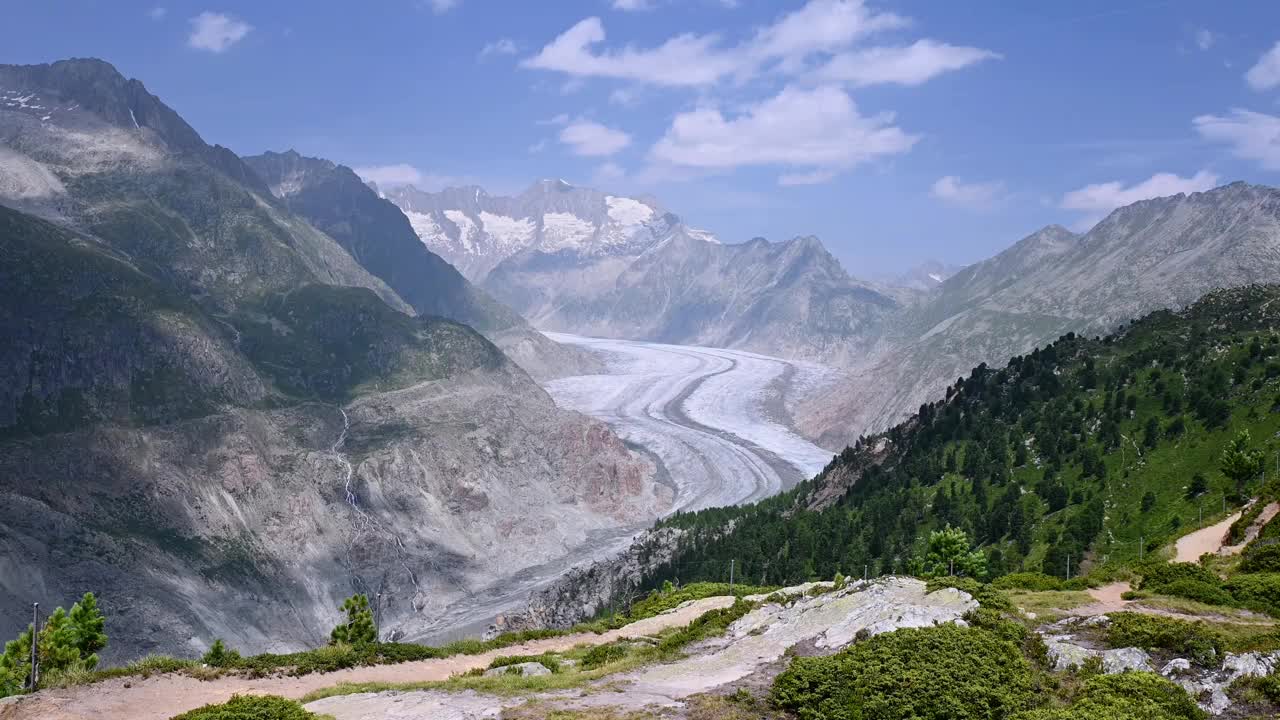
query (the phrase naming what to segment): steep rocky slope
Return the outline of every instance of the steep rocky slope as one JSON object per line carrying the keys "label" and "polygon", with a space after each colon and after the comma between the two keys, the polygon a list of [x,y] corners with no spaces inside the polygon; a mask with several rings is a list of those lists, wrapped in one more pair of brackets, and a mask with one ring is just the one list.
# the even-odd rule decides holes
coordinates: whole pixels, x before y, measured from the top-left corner
{"label": "steep rocky slope", "polygon": [[892,322],[881,352],[854,364],[854,377],[842,386],[804,404],[794,414],[802,429],[828,447],[841,447],[866,431],[880,430],[900,420],[927,401],[937,399],[948,384],[981,362],[995,366],[1067,332],[1101,334],[1128,320],[1160,308],[1185,306],[1212,289],[1280,281],[1280,190],[1236,182],[1211,191],[1146,200],[1118,209],[1082,236],[1055,225],[1043,228],[991,259],[966,268],[946,280],[927,301],[904,312]]}
{"label": "steep rocky slope", "polygon": [[313,645],[333,625],[339,599],[355,590],[369,592],[386,633],[427,633],[451,605],[523,569],[561,557],[601,531],[654,518],[668,501],[652,484],[653,469],[601,424],[556,406],[504,353],[469,327],[438,316],[414,314],[416,286],[403,286],[410,303],[357,256],[377,257],[379,236],[322,232],[270,194],[266,182],[229,150],[208,146],[171,109],[101,61],[79,60],[44,66],[0,66],[0,121],[0,300],[0,448],[0,635],[12,637],[32,599],[52,606],[91,588],[103,597],[117,658],[157,650],[189,654],[221,636],[249,650]]}
{"label": "steep rocky slope", "polygon": [[453,266],[427,248],[418,238],[405,215],[394,204],[380,197],[349,168],[321,159],[305,157],[293,151],[247,157],[243,160],[268,186],[273,194],[289,209],[337,241],[368,270],[383,281],[420,314],[438,315],[473,326],[501,347],[526,370],[541,378],[588,372],[598,368],[592,356],[558,345],[531,328],[519,314],[498,302],[464,278]]}

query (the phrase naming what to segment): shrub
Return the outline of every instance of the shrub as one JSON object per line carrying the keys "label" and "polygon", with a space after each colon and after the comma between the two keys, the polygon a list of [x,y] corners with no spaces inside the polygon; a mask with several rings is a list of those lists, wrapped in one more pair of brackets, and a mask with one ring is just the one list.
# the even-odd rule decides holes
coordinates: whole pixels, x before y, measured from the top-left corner
{"label": "shrub", "polygon": [[1234,576],[1226,582],[1226,588],[1234,597],[1239,602],[1253,606],[1271,609],[1280,609],[1280,573],[1253,573]]}
{"label": "shrub", "polygon": [[1269,540],[1252,542],[1244,553],[1244,557],[1238,570],[1245,573],[1272,572],[1280,572],[1280,543]]}
{"label": "shrub", "polygon": [[1212,605],[1231,605],[1234,601],[1233,596],[1219,585],[1205,583],[1197,580],[1187,579],[1180,579],[1160,587],[1158,592],[1165,595],[1184,598]]}
{"label": "shrub", "polygon": [[208,705],[174,717],[170,720],[318,720],[320,716],[306,710],[298,702],[275,696],[243,696],[237,695],[225,703]]}
{"label": "shrub", "polygon": [[526,663],[538,663],[553,673],[560,673],[561,665],[559,659],[553,655],[547,654],[533,656],[527,655],[505,656],[501,656],[494,659],[489,665],[489,669],[511,666]]}
{"label": "shrub", "polygon": [[1160,591],[1165,586],[1178,580],[1192,580],[1211,585],[1220,585],[1221,581],[1211,572],[1205,568],[1195,563],[1149,563],[1138,568],[1138,572],[1143,577],[1138,589]]}
{"label": "shrub", "polygon": [[629,653],[630,643],[626,641],[617,641],[592,647],[582,659],[581,665],[583,669],[594,669],[625,658]]}
{"label": "shrub", "polygon": [[872,637],[830,657],[798,657],[774,682],[771,696],[775,704],[796,713],[803,720],[859,720],[863,718],[939,720],[996,719],[1027,707],[1032,700],[1031,669],[1015,645],[985,630],[947,624],[930,628],[904,629]]}
{"label": "shrub", "polygon": [[1046,574],[1035,572],[1021,572],[1002,576],[991,583],[993,587],[1000,589],[1018,589],[1034,591],[1055,591],[1063,589],[1063,580]]}
{"label": "shrub", "polygon": [[226,668],[238,666],[242,661],[240,654],[236,651],[227,649],[224,643],[221,639],[216,639],[210,647],[208,651],[202,656],[201,661],[204,664],[216,668]]}
{"label": "shrub", "polygon": [[731,592],[728,583],[699,582],[687,585],[671,592],[657,593],[635,602],[627,612],[628,619],[632,621],[648,618],[674,608],[685,602],[709,597],[733,595],[737,597],[748,595],[765,594],[779,589],[775,587],[761,587],[735,584]]}
{"label": "shrub", "polygon": [[1222,653],[1223,641],[1221,636],[1203,623],[1129,612],[1111,613],[1107,631],[1107,643],[1113,647],[1138,647],[1150,650],[1161,649],[1187,655],[1197,662],[1206,666],[1215,663]]}
{"label": "shrub", "polygon": [[1010,599],[993,584],[984,584],[972,578],[947,576],[930,579],[927,585],[927,592],[932,592],[945,588],[953,588],[967,593],[979,602],[980,606],[989,609],[1010,612],[1014,612],[1016,608]]}
{"label": "shrub", "polygon": [[1069,707],[1031,711],[1015,715],[1013,720],[1201,720],[1207,716],[1180,686],[1155,674],[1146,672],[1126,672],[1114,675],[1097,675],[1084,681],[1079,695]]}

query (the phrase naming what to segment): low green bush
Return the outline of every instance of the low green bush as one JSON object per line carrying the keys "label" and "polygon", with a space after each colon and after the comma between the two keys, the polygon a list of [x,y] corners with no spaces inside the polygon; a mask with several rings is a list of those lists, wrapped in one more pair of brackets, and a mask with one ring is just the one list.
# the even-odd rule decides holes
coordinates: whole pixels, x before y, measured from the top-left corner
{"label": "low green bush", "polygon": [[747,595],[768,594],[780,588],[774,587],[762,587],[739,584],[733,585],[731,593],[729,583],[719,583],[701,582],[691,584],[665,592],[654,591],[644,598],[633,603],[626,614],[627,622],[648,618],[674,608],[687,601],[719,596],[733,595],[737,597],[743,597]]}
{"label": "low green bush", "polygon": [[955,576],[940,576],[929,580],[927,584],[927,592],[933,592],[945,588],[953,588],[970,594],[984,608],[1008,612],[1014,612],[1016,608],[1010,599],[993,584],[982,583],[972,578]]}
{"label": "low green bush", "polygon": [[319,716],[304,709],[300,703],[277,696],[243,696],[237,695],[225,703],[207,705],[172,718],[171,720],[318,720]]}
{"label": "low green bush", "polygon": [[1106,633],[1107,642],[1112,647],[1137,647],[1149,650],[1166,650],[1189,657],[1199,663],[1208,666],[1216,663],[1222,656],[1224,641],[1222,637],[1206,624],[1167,617],[1127,612],[1111,613]]}
{"label": "low green bush", "polygon": [[777,706],[794,712],[802,720],[907,720],[995,720],[1029,707],[1033,700],[1031,668],[1015,645],[984,629],[946,624],[929,628],[903,629],[870,638],[830,657],[799,657],[775,680],[770,697]]}
{"label": "low green bush", "polygon": [[1252,573],[1237,575],[1229,579],[1225,584],[1226,589],[1230,592],[1237,601],[1249,606],[1267,609],[1272,612],[1276,612],[1280,607],[1280,573]]}
{"label": "low green bush", "polygon": [[1163,587],[1175,582],[1185,580],[1197,581],[1210,585],[1221,585],[1219,578],[1206,568],[1194,563],[1157,563],[1153,562],[1145,564],[1137,569],[1142,579],[1137,589],[1150,590],[1160,592]]}
{"label": "low green bush", "polygon": [[1271,572],[1280,572],[1280,542],[1269,539],[1253,541],[1245,550],[1239,568],[1240,572],[1248,573]]}
{"label": "low green bush", "polygon": [[586,670],[594,669],[625,658],[630,652],[631,643],[627,641],[617,641],[606,644],[598,645],[590,649],[582,659],[581,664],[582,668]]}
{"label": "low green bush", "polygon": [[505,656],[501,656],[494,659],[489,665],[489,669],[504,667],[527,663],[537,663],[542,665],[553,673],[558,673],[561,669],[561,664],[559,658],[550,654],[544,654],[533,656],[527,655]]}
{"label": "low green bush", "polygon": [[1034,591],[1057,591],[1063,589],[1064,582],[1059,578],[1038,572],[1022,572],[1001,576],[990,584],[995,588],[1004,590],[1015,589]]}
{"label": "low green bush", "polygon": [[705,612],[688,625],[664,636],[656,648],[657,652],[660,656],[669,656],[678,652],[686,645],[706,638],[721,634],[734,622],[742,617],[756,606],[752,603],[748,602],[739,597],[730,608],[716,609]]}
{"label": "low green bush", "polygon": [[1028,711],[1013,716],[1013,720],[1201,720],[1207,716],[1183,688],[1153,673],[1145,672],[1126,672],[1113,675],[1097,675],[1085,680],[1077,697],[1068,707]]}
{"label": "low green bush", "polygon": [[1165,595],[1184,598],[1212,605],[1230,605],[1234,603],[1234,597],[1219,584],[1211,584],[1191,579],[1179,579],[1159,587],[1158,593]]}

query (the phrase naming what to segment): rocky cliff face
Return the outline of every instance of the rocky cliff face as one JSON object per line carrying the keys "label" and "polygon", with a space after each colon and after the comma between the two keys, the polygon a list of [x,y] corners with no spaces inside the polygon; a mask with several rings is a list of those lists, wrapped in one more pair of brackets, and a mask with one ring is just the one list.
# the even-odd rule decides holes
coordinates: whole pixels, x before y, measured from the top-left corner
{"label": "rocky cliff face", "polygon": [[[386,212],[368,221],[336,189],[330,236],[269,193],[267,183],[232,153],[204,144],[190,127],[140,86],[99,61],[68,61],[48,66],[0,66],[0,95],[23,99],[0,103],[0,328],[7,340],[0,353],[0,636],[13,636],[32,599],[52,606],[91,589],[102,597],[116,658],[154,651],[192,654],[219,636],[248,651],[295,648],[324,640],[343,596],[368,591],[385,634],[429,632],[444,607],[586,543],[592,533],[654,518],[670,499],[652,483],[653,467],[598,422],[560,409],[498,348],[465,324],[415,311],[430,295],[387,272],[377,221],[396,219]],[[437,288],[441,306],[483,309],[477,297]]]}
{"label": "rocky cliff face", "polygon": [[446,317],[473,326],[501,348],[527,371],[540,379],[599,371],[595,357],[552,342],[532,328],[520,315],[468,281],[454,267],[426,247],[399,208],[376,193],[348,168],[322,159],[305,157],[291,151],[283,153],[268,153],[243,159],[287,208],[333,238],[375,276],[386,283],[418,313]]}

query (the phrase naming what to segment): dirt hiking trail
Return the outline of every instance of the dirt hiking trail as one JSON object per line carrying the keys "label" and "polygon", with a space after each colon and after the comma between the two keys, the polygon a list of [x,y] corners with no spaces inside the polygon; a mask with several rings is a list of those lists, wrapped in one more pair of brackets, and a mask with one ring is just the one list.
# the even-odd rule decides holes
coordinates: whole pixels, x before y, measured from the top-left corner
{"label": "dirt hiking trail", "polygon": [[444,680],[455,674],[476,668],[485,668],[498,656],[539,654],[550,651],[564,651],[583,644],[598,645],[621,639],[651,636],[669,628],[683,627],[710,610],[730,607],[734,598],[723,596],[691,601],[669,611],[602,634],[580,633],[532,641],[476,655],[459,655],[446,658],[351,669],[296,677],[272,677],[256,679],[230,676],[204,681],[181,674],[164,674],[145,679],[139,677],[119,678],[71,688],[43,690],[35,694],[0,700],[0,720],[163,720],[207,704],[224,702],[236,694],[268,694],[297,699],[310,692],[342,683],[384,682],[401,683]]}

